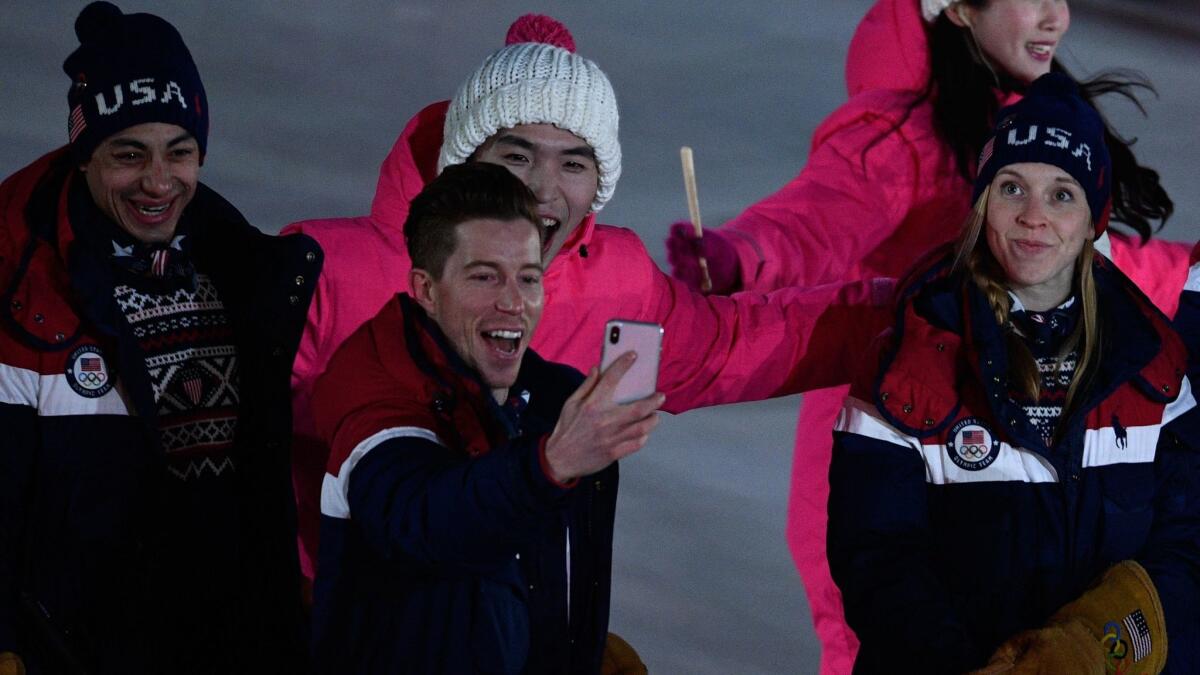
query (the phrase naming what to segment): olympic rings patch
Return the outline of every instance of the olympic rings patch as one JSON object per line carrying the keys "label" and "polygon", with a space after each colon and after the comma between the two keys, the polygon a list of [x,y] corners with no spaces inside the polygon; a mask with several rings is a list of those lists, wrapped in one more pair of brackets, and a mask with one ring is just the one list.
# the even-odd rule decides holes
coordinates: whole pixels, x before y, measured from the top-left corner
{"label": "olympic rings patch", "polygon": [[98,346],[89,344],[81,346],[74,350],[67,359],[66,376],[68,383],[75,392],[81,396],[89,398],[98,398],[109,392],[114,386],[116,377],[107,364],[101,351]]}
{"label": "olympic rings patch", "polygon": [[969,417],[961,420],[952,427],[947,440],[947,452],[951,460],[962,469],[970,471],[981,471],[994,462],[999,453],[1000,442],[978,417]]}

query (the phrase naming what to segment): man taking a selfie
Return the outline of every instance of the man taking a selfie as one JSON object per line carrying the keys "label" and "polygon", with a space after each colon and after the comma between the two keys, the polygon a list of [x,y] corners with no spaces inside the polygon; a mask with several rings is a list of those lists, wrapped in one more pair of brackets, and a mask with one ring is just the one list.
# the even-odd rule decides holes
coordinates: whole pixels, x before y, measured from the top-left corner
{"label": "man taking a selfie", "polygon": [[535,198],[518,178],[493,163],[472,163],[449,167],[414,199],[405,225],[412,294],[398,294],[342,345],[314,389],[315,428],[333,450],[322,492],[322,530],[314,619],[316,663],[321,672],[371,673],[486,672],[599,673],[607,641],[609,658],[620,652],[639,664],[617,637],[606,640],[618,459],[642,448],[655,424],[661,393],[627,404],[614,403],[613,390],[636,356],[627,352],[602,374],[593,367],[586,378],[570,367],[547,362],[528,348],[544,307],[542,250],[546,236]]}
{"label": "man taking a selfie", "polygon": [[[563,25],[545,16],[526,15],[510,26],[505,46],[492,54],[465,80],[452,101],[435,103],[416,113],[383,164],[370,216],[300,222],[283,230],[310,234],[327,254],[293,368],[294,444],[304,555],[313,556],[317,501],[328,451],[310,423],[312,386],[339,345],[398,291],[408,288],[409,259],[403,242],[410,201],[443,167],[481,161],[502,166],[521,179],[536,197],[535,217],[547,229],[542,251],[545,314],[532,346],[545,357],[584,371],[597,363],[607,321],[621,319],[660,324],[664,329],[657,389],[666,395],[664,410],[676,413],[699,407],[767,398],[842,383],[849,377],[844,367],[892,318],[884,303],[891,286],[866,282],[840,287],[782,290],[769,295],[705,296],[662,273],[634,231],[599,223],[596,216],[612,197],[621,172],[617,101],[609,79],[596,63],[576,53],[574,40]],[[857,327],[848,340],[844,327],[848,321]]]}

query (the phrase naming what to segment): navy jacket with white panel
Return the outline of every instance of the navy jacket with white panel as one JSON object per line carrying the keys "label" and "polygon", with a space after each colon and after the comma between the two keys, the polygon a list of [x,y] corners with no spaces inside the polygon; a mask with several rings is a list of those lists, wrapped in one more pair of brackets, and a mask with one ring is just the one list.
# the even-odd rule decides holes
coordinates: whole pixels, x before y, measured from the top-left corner
{"label": "navy jacket with white panel", "polygon": [[[107,320],[103,309],[117,310],[110,288],[79,272],[82,243],[76,233],[90,211],[101,218],[66,150],[60,148],[23,169],[0,184],[0,494],[0,652],[17,652],[31,675],[83,672],[109,674],[306,672],[307,660],[289,453],[291,418],[288,391],[290,367],[321,261],[321,251],[309,237],[268,237],[250,226],[235,208],[202,183],[181,217],[191,233],[195,269],[211,278],[228,315],[237,356],[237,426],[232,449],[225,456],[168,452],[152,388],[165,386],[140,372],[130,328]],[[206,396],[220,396],[210,376],[202,384]],[[144,310],[165,313],[183,303]]]}
{"label": "navy jacket with white panel", "polygon": [[1195,379],[1200,370],[1200,242],[1192,250],[1190,257],[1191,263],[1186,281],[1180,296],[1179,306],[1174,319],[1174,326],[1184,341],[1189,353],[1189,374]]}
{"label": "navy jacket with white panel", "polygon": [[547,476],[543,449],[565,402],[583,379],[577,371],[526,352],[508,403],[501,406],[421,307],[402,293],[344,342],[316,386],[313,408],[317,430],[333,448],[322,492],[322,519],[314,613],[314,645],[320,673],[598,673],[607,631],[613,527],[618,477],[617,464],[566,487]]}
{"label": "navy jacket with white panel", "polygon": [[831,569],[844,597],[847,619],[862,642],[855,672],[959,672],[982,666],[999,645],[1019,631],[1041,626],[1057,609],[1078,597],[1110,565],[1131,558],[1149,571],[1164,608],[1168,638],[1168,672],[1196,672],[1200,665],[1200,455],[1193,447],[1200,426],[1181,341],[1147,299],[1106,260],[1098,256],[1095,268],[1103,339],[1099,365],[1084,403],[1066,417],[1060,440],[1048,448],[1008,389],[1005,339],[982,293],[949,272],[947,260],[931,266],[901,293],[895,331],[878,340],[867,371],[852,388],[836,427],[831,483],[828,550]]}

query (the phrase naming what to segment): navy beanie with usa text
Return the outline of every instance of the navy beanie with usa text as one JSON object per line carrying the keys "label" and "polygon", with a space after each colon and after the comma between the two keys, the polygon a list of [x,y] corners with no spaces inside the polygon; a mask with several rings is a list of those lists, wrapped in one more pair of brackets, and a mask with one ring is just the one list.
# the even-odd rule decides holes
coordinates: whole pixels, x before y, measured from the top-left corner
{"label": "navy beanie with usa text", "polygon": [[1044,163],[1059,167],[1077,181],[1085,192],[1095,228],[1095,236],[1099,237],[1107,226],[1111,209],[1111,159],[1104,140],[1105,128],[1103,120],[1094,107],[1080,96],[1077,84],[1064,73],[1050,72],[1034,81],[1023,99],[997,112],[998,123],[980,155],[972,202],[976,201],[1001,168],[1016,163]]}
{"label": "navy beanie with usa text", "polygon": [[163,18],[147,13],[124,14],[113,3],[98,1],[85,7],[75,21],[75,30],[81,45],[64,61],[63,70],[73,81],[68,93],[68,133],[74,158],[85,163],[100,143],[113,134],[137,124],[157,122],[177,125],[191,134],[198,142],[201,159],[205,155],[209,122],[206,96],[198,71],[190,53],[177,30]]}

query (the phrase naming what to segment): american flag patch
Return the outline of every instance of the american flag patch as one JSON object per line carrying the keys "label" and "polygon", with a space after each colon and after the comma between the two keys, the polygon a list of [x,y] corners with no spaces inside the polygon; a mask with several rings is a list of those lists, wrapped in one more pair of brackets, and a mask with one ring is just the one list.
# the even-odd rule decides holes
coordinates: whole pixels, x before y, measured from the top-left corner
{"label": "american flag patch", "polygon": [[202,384],[199,377],[193,377],[183,381],[183,386],[189,398],[194,405],[199,405],[202,394]]}
{"label": "american flag patch", "polygon": [[981,445],[985,443],[983,430],[976,429],[974,430],[963,430],[962,444]]}
{"label": "american flag patch", "polygon": [[97,357],[82,357],[79,362],[81,372],[101,372],[101,359]]}
{"label": "american flag patch", "polygon": [[980,154],[977,169],[977,171],[980,171],[990,159],[993,154],[994,144],[995,138],[993,137],[987,141]]}
{"label": "american flag patch", "polygon": [[1130,637],[1135,663],[1146,657],[1151,652],[1151,638],[1148,624],[1141,610],[1137,609],[1123,619],[1123,623]]}
{"label": "american flag patch", "polygon": [[152,274],[156,277],[161,277],[165,276],[168,260],[169,262],[170,253],[168,249],[161,249],[153,252],[151,257],[152,259]]}
{"label": "american flag patch", "polygon": [[69,117],[69,122],[68,129],[70,142],[74,142],[86,127],[86,122],[81,105],[76,105],[72,110]]}

